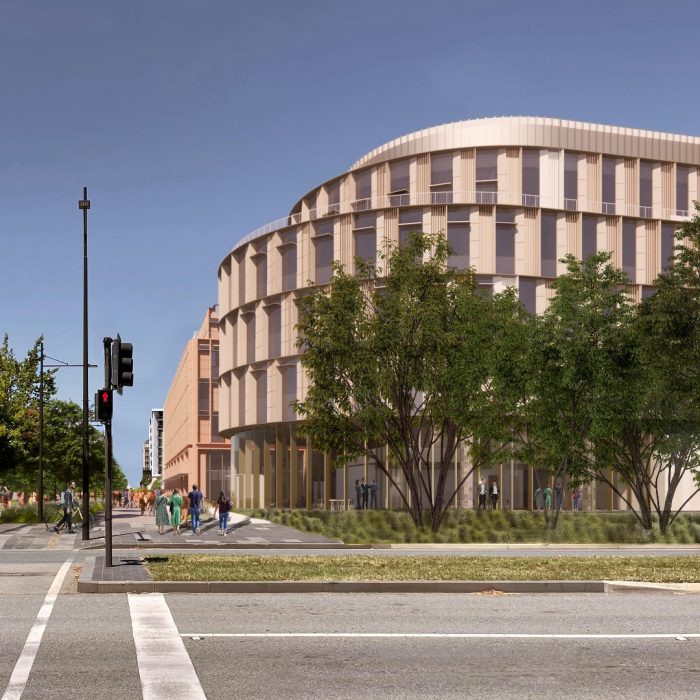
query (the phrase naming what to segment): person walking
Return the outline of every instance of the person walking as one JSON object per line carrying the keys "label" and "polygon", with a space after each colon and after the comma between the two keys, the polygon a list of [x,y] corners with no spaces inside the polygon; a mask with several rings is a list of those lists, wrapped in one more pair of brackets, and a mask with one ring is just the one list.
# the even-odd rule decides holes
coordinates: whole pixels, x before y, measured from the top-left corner
{"label": "person walking", "polygon": [[551,511],[552,507],[552,489],[548,484],[544,490],[544,507],[545,511]]}
{"label": "person walking", "polygon": [[200,515],[203,502],[203,493],[198,489],[197,484],[193,484],[192,489],[188,494],[189,508],[191,523],[192,534],[200,534]]}
{"label": "person walking", "polygon": [[557,510],[561,510],[563,502],[563,490],[561,481],[557,481],[555,485],[554,494],[555,492],[555,505]]}
{"label": "person walking", "polygon": [[171,513],[171,522],[175,534],[180,534],[180,527],[182,516],[183,499],[176,487],[170,499]]}
{"label": "person walking", "polygon": [[63,517],[54,528],[55,532],[59,532],[62,526],[65,524],[67,525],[69,534],[75,534],[72,523],[72,515],[75,504],[75,499],[74,495],[75,483],[71,481],[61,495],[61,501],[63,509]]}
{"label": "person walking", "polygon": [[168,498],[162,491],[157,497],[155,505],[156,507],[156,524],[158,527],[159,534],[163,535],[165,531],[165,527],[169,525],[170,523],[168,508],[169,503]]}
{"label": "person walking", "polygon": [[362,488],[360,484],[360,480],[356,478],[355,482],[356,500],[356,509],[362,509]]}
{"label": "person walking", "polygon": [[582,493],[580,485],[574,489],[573,496],[573,508],[574,512],[579,512],[581,509],[581,503]]}
{"label": "person walking", "polygon": [[370,509],[377,509],[377,501],[378,485],[376,479],[372,479],[372,480],[369,486],[370,500]]}
{"label": "person walking", "polygon": [[498,486],[496,481],[492,481],[491,492],[492,507],[494,510],[497,509],[499,494]]}
{"label": "person walking", "polygon": [[482,478],[479,484],[478,489],[478,510],[486,510],[486,489],[487,491],[486,483],[486,479]]}
{"label": "person walking", "polygon": [[363,476],[360,481],[361,488],[362,502],[362,509],[368,509],[369,487]]}
{"label": "person walking", "polygon": [[227,536],[228,520],[230,511],[232,510],[233,504],[230,498],[225,495],[224,491],[221,491],[217,501],[217,505],[219,513],[219,534],[223,536]]}

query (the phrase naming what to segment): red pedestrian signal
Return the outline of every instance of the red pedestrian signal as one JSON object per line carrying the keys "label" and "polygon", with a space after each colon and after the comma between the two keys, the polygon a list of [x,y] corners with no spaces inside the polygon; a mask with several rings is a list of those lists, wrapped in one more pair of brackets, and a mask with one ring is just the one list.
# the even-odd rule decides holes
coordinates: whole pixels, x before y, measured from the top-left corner
{"label": "red pedestrian signal", "polygon": [[112,419],[113,411],[113,393],[111,389],[103,389],[97,392],[95,402],[97,419],[101,422],[106,422]]}

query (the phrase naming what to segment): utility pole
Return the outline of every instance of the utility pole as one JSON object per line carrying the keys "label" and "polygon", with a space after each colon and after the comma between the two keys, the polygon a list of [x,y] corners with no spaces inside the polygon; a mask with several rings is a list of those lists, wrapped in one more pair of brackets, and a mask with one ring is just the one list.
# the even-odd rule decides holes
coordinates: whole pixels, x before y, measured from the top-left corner
{"label": "utility pole", "polygon": [[40,378],[39,401],[39,422],[40,426],[39,443],[39,477],[37,510],[39,523],[44,522],[44,471],[43,466],[44,428],[44,344],[42,339],[40,346]]}
{"label": "utility pole", "polygon": [[89,458],[88,435],[89,410],[88,397],[88,281],[88,211],[90,207],[90,201],[87,194],[87,187],[83,187],[83,199],[79,201],[79,208],[83,213],[83,414],[82,437],[82,476],[83,510],[84,516],[82,526],[82,540],[89,540],[90,536],[89,529],[89,498],[90,494],[89,483]]}
{"label": "utility pole", "polygon": [[[112,554],[112,433],[111,429],[112,419],[111,413],[103,420],[105,428],[104,451],[105,502],[105,566],[113,567]],[[103,338],[104,349],[105,376],[104,381],[105,390],[111,394],[111,386],[112,374],[111,363],[112,359],[111,354],[112,338],[107,337]],[[96,402],[96,413],[98,410],[99,398]]]}

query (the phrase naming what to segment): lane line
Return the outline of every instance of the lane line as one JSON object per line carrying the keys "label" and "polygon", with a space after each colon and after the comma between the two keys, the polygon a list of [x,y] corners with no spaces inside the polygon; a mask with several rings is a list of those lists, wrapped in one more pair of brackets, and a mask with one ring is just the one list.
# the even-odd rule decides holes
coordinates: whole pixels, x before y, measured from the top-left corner
{"label": "lane line", "polygon": [[145,700],[207,700],[191,660],[176,626],[169,608],[162,593],[128,594],[130,612],[143,698]]}
{"label": "lane line", "polygon": [[336,633],[314,632],[284,632],[276,633],[268,632],[266,633],[180,633],[180,637],[197,638],[314,638],[409,638],[446,639],[596,639],[689,639],[700,638],[700,633],[696,633],[602,634],[548,634],[526,633],[426,633],[344,632]]}
{"label": "lane line", "polygon": [[47,593],[34,623],[30,630],[21,653],[17,661],[2,700],[19,700],[22,696],[25,689],[46,628],[62,584],[73,562],[74,557],[72,553],[67,560],[60,567]]}

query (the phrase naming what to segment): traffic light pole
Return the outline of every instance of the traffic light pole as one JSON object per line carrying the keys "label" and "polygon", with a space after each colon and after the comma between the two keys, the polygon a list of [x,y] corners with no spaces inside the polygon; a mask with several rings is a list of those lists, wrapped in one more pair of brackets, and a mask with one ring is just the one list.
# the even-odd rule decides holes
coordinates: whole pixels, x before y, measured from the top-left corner
{"label": "traffic light pole", "polygon": [[[113,567],[112,554],[112,433],[111,418],[104,421],[105,430],[104,443],[105,467],[104,465],[105,488],[104,502],[105,508],[105,566],[109,567]],[[105,337],[103,340],[104,345],[105,367],[105,387],[109,388],[111,385],[111,352],[112,338]]]}

